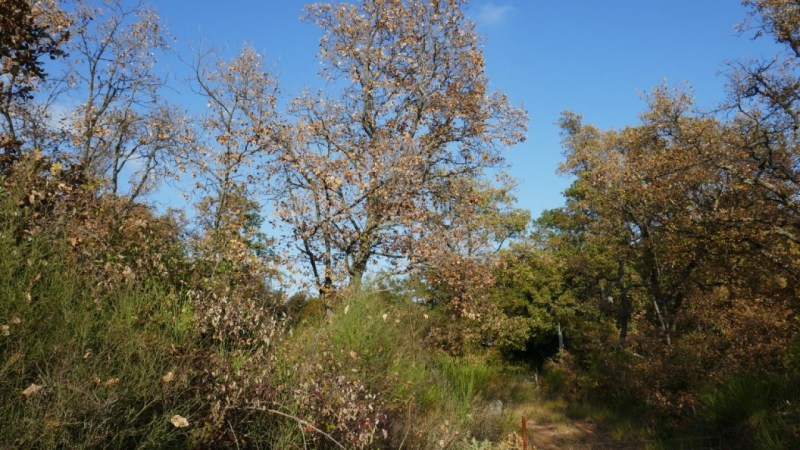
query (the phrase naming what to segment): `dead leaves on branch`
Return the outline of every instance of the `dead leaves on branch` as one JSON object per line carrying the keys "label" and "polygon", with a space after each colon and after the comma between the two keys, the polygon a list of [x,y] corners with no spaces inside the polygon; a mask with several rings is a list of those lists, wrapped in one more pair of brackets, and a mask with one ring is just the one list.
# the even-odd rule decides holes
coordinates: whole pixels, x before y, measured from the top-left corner
{"label": "dead leaves on branch", "polygon": [[[323,29],[320,58],[324,65],[323,76],[344,82],[342,90],[331,95],[306,95],[295,100],[292,109],[298,120],[294,138],[278,157],[280,182],[286,194],[277,204],[278,214],[300,240],[300,254],[307,262],[319,288],[329,289],[346,281],[357,284],[368,266],[380,259],[397,266],[403,259],[418,256],[412,249],[416,231],[429,219],[428,209],[454,185],[446,180],[460,178],[473,181],[481,178],[485,170],[500,168],[505,163],[499,147],[523,141],[526,115],[500,93],[487,94],[483,55],[472,23],[464,14],[461,1],[438,2],[369,0],[359,4],[315,4],[308,7],[308,18]],[[417,248],[425,241],[416,241]]]}

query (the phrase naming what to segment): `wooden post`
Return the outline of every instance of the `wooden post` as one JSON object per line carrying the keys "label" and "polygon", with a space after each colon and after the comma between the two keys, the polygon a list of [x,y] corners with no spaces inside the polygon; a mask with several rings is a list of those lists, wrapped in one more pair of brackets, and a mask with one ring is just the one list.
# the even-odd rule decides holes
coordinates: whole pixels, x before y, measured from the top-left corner
{"label": "wooden post", "polygon": [[527,425],[526,418],[523,414],[521,421],[522,444],[522,450],[527,450],[528,439],[527,430]]}

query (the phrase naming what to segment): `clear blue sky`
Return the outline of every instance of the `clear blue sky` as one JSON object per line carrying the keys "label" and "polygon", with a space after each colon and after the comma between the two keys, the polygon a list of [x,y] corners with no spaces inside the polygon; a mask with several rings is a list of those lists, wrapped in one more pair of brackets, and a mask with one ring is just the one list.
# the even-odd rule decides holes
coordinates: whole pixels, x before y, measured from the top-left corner
{"label": "clear blue sky", "polygon": [[[699,108],[712,109],[724,96],[724,63],[739,59],[770,56],[777,51],[770,37],[751,41],[752,32],[739,36],[734,27],[745,19],[746,9],[735,0],[491,0],[473,0],[467,8],[484,40],[488,74],[494,88],[506,92],[514,103],[525,106],[530,116],[528,141],[509,150],[510,173],[519,179],[519,206],[531,210],[535,217],[544,209],[563,205],[561,193],[570,181],[555,173],[562,156],[558,127],[554,123],[564,109],[582,113],[586,121],[604,128],[635,124],[644,107],[641,95],[664,81],[671,85],[687,83],[694,89]],[[204,42],[234,52],[245,41],[263,53],[279,77],[285,94],[291,97],[304,88],[323,87],[316,75],[319,64],[316,59],[319,29],[300,20],[305,2],[300,0],[265,1],[261,0],[164,0],[151,2],[176,38],[175,49],[186,58]],[[177,61],[167,62],[177,74],[184,70]]]}

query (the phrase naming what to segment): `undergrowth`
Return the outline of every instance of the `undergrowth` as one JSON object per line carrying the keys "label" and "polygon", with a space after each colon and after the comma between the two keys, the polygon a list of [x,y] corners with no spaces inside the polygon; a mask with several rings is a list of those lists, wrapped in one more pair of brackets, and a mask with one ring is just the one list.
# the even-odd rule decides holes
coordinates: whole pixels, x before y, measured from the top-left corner
{"label": "undergrowth", "polygon": [[0,338],[0,421],[0,443],[18,448],[141,447],[186,446],[190,441],[188,430],[174,427],[168,420],[176,414],[193,422],[201,400],[192,395],[188,373],[193,340],[192,311],[182,296],[157,282],[122,285],[103,298],[91,297],[90,280],[80,277],[65,257],[65,243],[16,237],[6,221],[0,239],[0,322],[3,332]]}
{"label": "undergrowth", "polygon": [[[497,373],[496,367],[489,364],[484,356],[455,357],[431,347],[425,339],[428,328],[435,319],[431,309],[408,300],[388,299],[369,289],[344,298],[326,320],[310,324],[295,331],[281,350],[280,361],[293,376],[291,383],[312,389],[320,404],[295,404],[290,407],[293,413],[302,417],[316,417],[322,429],[347,428],[346,424],[336,423],[337,415],[326,414],[324,405],[336,404],[339,394],[325,391],[316,380],[325,373],[347,386],[358,386],[364,394],[359,397],[351,397],[352,402],[346,408],[350,417],[362,417],[376,424],[369,445],[380,445],[390,448],[457,448],[468,446],[474,436],[471,431],[483,418],[480,414],[488,384]],[[356,437],[355,428],[348,433],[351,439]],[[287,431],[292,432],[293,424],[287,422]]]}

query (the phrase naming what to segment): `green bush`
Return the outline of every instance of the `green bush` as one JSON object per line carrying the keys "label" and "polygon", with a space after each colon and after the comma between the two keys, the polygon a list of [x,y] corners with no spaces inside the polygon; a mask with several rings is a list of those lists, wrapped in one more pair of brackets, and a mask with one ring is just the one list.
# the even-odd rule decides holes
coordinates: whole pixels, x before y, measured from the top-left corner
{"label": "green bush", "polygon": [[[344,297],[326,321],[301,326],[281,349],[280,363],[294,375],[285,380],[294,387],[311,388],[312,397],[321,396],[320,404],[337,405],[340,399],[331,392],[324,391],[313,379],[346,379],[349,386],[360,386],[364,394],[341,406],[342,411],[325,411],[320,405],[310,404],[303,398],[294,398],[292,413],[330,431],[340,441],[352,446],[394,448],[400,445],[411,448],[433,448],[442,444],[453,445],[469,435],[469,429],[477,419],[475,414],[481,395],[495,371],[483,357],[476,355],[457,358],[431,347],[426,340],[426,333],[440,317],[427,307],[406,299],[386,298],[374,290],[367,289]],[[372,436],[360,436],[350,424],[336,423],[335,417],[344,413],[379,421],[380,425],[372,431]],[[318,444],[326,445],[322,438]]]}
{"label": "green bush", "polygon": [[[477,354],[454,357],[430,344],[431,329],[452,320],[449,315],[412,301],[402,295],[390,296],[372,288],[343,297],[328,319],[300,320],[287,335],[272,308],[272,297],[254,281],[252,288],[203,277],[204,262],[191,259],[177,240],[159,241],[175,232],[166,226],[147,245],[118,233],[110,244],[105,222],[90,224],[101,233],[77,246],[67,228],[50,228],[44,215],[34,217],[14,199],[0,194],[0,394],[0,448],[167,448],[214,447],[286,448],[307,445],[322,448],[334,446],[334,440],[348,447],[457,448],[472,438],[479,422],[482,397],[496,372],[485,356]],[[156,274],[133,262],[151,257],[161,267]],[[147,232],[149,216],[142,211],[141,230]],[[173,419],[176,415],[188,421],[185,428]]]}
{"label": "green bush", "polygon": [[709,427],[716,430],[722,430],[754,448],[767,449],[796,448],[800,443],[796,429],[792,430],[792,425],[785,420],[782,414],[787,405],[791,405],[797,401],[796,385],[783,377],[769,376],[758,378],[747,376],[735,376],[725,383],[701,396],[702,416]]}
{"label": "green bush", "polygon": [[193,329],[191,307],[169,287],[149,282],[120,286],[104,298],[92,298],[88,284],[94,281],[81,278],[65,256],[64,243],[41,241],[34,237],[18,242],[7,221],[0,237],[0,322],[4,331],[0,337],[0,414],[0,445],[21,448],[125,447],[138,448],[188,445],[190,437],[187,432],[172,425],[169,418],[177,414],[194,423],[201,406],[190,390],[188,357],[193,351],[187,346]]}

